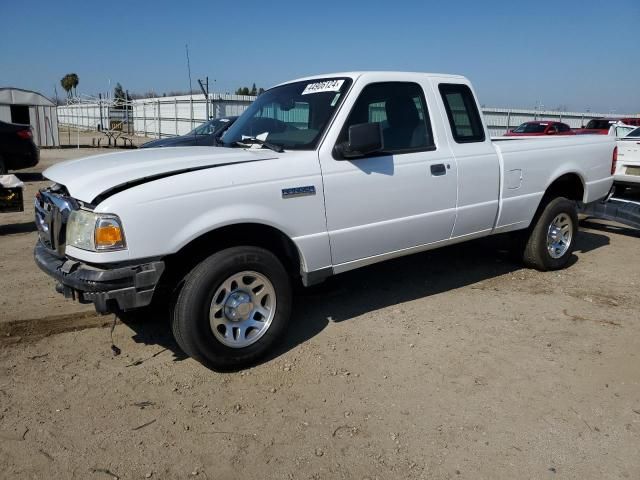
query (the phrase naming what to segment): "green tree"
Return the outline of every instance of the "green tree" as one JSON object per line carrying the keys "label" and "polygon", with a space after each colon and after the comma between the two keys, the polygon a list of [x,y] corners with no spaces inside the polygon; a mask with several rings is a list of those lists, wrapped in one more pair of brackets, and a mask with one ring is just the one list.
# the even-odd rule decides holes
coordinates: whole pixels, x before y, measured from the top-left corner
{"label": "green tree", "polygon": [[124,101],[126,96],[126,95],[120,83],[118,82],[115,87],[114,89],[113,96],[114,94],[114,99],[118,101]]}
{"label": "green tree", "polygon": [[258,89],[254,82],[252,89],[250,89],[247,87],[241,87],[237,89],[236,88],[235,94],[237,95],[256,96],[265,91],[264,90],[263,88]]}

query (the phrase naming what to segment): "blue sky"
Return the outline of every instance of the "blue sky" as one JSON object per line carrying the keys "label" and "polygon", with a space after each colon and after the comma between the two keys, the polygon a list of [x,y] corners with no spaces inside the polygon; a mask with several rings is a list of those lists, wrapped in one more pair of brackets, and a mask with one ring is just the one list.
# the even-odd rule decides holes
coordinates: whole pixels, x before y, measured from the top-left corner
{"label": "blue sky", "polygon": [[80,76],[79,92],[91,94],[106,90],[117,82],[134,92],[184,90],[189,89],[184,44],[189,43],[193,81],[206,75],[216,80],[214,90],[225,92],[254,82],[259,86],[268,87],[285,80],[310,74],[363,69],[420,71],[464,74],[473,81],[483,105],[506,107],[532,107],[539,102],[549,109],[564,105],[571,109],[623,113],[640,112],[640,63],[637,56],[640,28],[640,0],[596,0],[532,1],[472,0],[391,2],[357,1],[232,1],[78,2],[66,3],[39,0],[26,2],[6,2],[2,7],[2,28],[0,32],[0,86],[14,86],[37,90],[51,97],[63,74],[74,71]]}

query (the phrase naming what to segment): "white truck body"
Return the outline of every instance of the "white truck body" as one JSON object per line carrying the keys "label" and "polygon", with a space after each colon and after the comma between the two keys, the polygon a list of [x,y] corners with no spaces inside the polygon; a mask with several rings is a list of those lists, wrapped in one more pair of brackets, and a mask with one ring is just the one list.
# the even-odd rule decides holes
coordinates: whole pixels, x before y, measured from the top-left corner
{"label": "white truck body", "polygon": [[[573,136],[513,141],[492,141],[487,132],[485,142],[455,144],[439,96],[435,93],[439,82],[470,84],[464,77],[415,73],[363,72],[304,78],[350,77],[355,79],[350,92],[317,151],[275,153],[265,149],[234,150],[214,147],[170,148],[120,152],[71,161],[49,168],[43,176],[67,187],[71,196],[89,203],[104,192],[121,185],[183,169],[193,171],[161,178],[125,189],[96,205],[95,211],[119,215],[124,226],[128,249],[111,252],[90,252],[67,245],[66,255],[89,263],[109,263],[174,254],[195,238],[220,227],[241,223],[260,223],[276,228],[293,240],[303,261],[302,270],[306,273],[328,268],[337,273],[380,260],[485,235],[527,228],[548,186],[564,174],[577,174],[585,188],[581,200],[586,203],[604,197],[611,187],[610,160],[613,141],[607,136]],[[436,151],[348,161],[335,161],[330,154],[340,129],[360,91],[368,83],[400,80],[416,82],[423,87],[430,112]],[[317,194],[294,198],[282,198],[282,189],[313,185]],[[430,176],[429,165],[443,162],[451,166],[445,176]]]}
{"label": "white truck body", "polygon": [[[188,353],[215,368],[227,368],[259,355],[274,341],[265,331],[284,328],[290,296],[277,264],[290,265],[289,273],[309,286],[329,276],[383,260],[488,235],[516,231],[530,232],[524,262],[541,269],[563,268],[572,250],[577,229],[575,202],[590,203],[606,196],[612,185],[612,158],[615,142],[611,136],[594,135],[492,140],[482,119],[470,82],[462,76],[395,72],[354,72],[310,77],[282,84],[262,94],[222,137],[223,147],[162,148],[107,154],[60,164],[47,169],[43,175],[57,184],[36,198],[36,218],[41,238],[35,253],[37,265],[58,280],[61,293],[94,304],[99,312],[135,309],[152,303],[155,288],[169,275],[176,287],[177,342]],[[228,257],[247,267],[228,278]],[[212,256],[183,272],[176,263]],[[258,299],[258,289],[273,300]]]}

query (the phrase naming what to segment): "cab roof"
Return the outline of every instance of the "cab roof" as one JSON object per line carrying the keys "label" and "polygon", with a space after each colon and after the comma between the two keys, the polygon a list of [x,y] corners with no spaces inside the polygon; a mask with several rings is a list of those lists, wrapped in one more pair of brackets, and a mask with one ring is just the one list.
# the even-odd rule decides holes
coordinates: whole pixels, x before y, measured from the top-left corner
{"label": "cab roof", "polygon": [[319,79],[342,77],[352,78],[354,81],[361,77],[401,77],[417,79],[426,77],[429,78],[448,79],[468,82],[467,78],[461,75],[419,72],[395,71],[352,71],[350,72],[339,72],[322,74],[302,77],[275,85],[278,86],[303,81],[307,81]]}

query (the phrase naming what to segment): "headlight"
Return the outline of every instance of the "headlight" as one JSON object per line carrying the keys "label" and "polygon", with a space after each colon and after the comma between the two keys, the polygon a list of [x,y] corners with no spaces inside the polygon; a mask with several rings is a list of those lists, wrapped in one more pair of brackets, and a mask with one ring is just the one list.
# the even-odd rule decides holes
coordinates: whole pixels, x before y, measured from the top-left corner
{"label": "headlight", "polygon": [[126,249],[126,244],[123,229],[120,220],[117,216],[109,214],[98,214],[85,210],[73,210],[70,215],[67,223],[66,236],[67,245],[73,246],[81,249],[93,251],[105,251]]}

